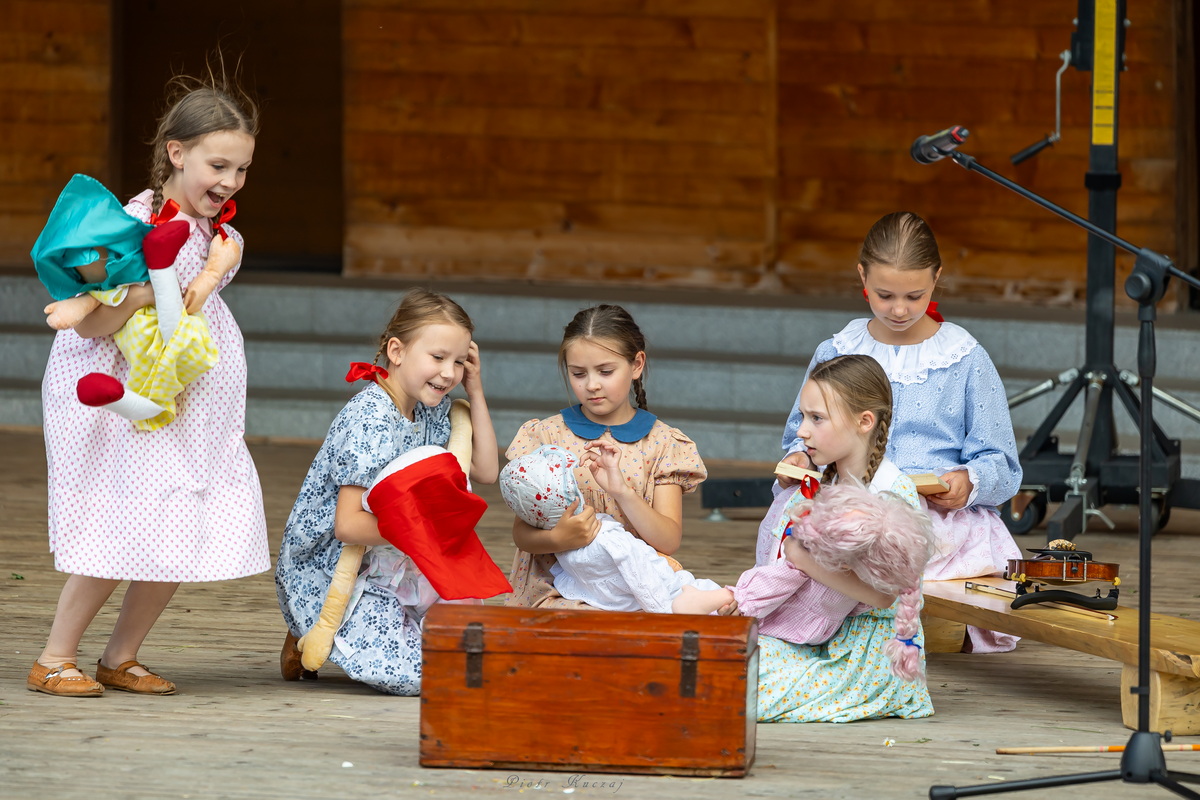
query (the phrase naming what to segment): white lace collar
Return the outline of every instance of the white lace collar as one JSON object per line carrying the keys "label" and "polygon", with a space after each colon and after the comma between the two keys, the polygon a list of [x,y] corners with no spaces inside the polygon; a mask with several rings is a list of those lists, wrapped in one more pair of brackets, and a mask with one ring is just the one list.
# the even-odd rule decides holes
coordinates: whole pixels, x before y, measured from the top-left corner
{"label": "white lace collar", "polygon": [[963,327],[944,321],[936,333],[925,341],[911,345],[890,345],[876,340],[868,331],[869,318],[853,320],[831,340],[838,354],[856,354],[869,355],[881,364],[891,381],[907,385],[925,382],[929,369],[943,369],[959,362],[979,344]]}

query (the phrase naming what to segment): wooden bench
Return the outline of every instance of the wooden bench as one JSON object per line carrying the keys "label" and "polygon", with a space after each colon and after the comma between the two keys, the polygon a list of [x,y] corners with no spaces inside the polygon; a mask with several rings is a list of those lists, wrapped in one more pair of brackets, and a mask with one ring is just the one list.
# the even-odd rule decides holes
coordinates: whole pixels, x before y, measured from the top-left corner
{"label": "wooden bench", "polygon": [[[1138,682],[1138,610],[1121,606],[1109,612],[1118,618],[1111,621],[1034,603],[1013,611],[1008,598],[966,589],[966,581],[925,581],[923,621],[927,619],[927,652],[959,651],[964,625],[972,625],[1064,647],[1122,662],[1121,703],[1123,724],[1135,730],[1137,726],[1137,696],[1129,692]],[[1175,735],[1200,735],[1200,622],[1152,612],[1151,616],[1150,683],[1150,724],[1153,731],[1171,730]],[[973,578],[970,582],[1011,590],[1016,584],[994,577]],[[958,623],[949,632],[939,621]]]}

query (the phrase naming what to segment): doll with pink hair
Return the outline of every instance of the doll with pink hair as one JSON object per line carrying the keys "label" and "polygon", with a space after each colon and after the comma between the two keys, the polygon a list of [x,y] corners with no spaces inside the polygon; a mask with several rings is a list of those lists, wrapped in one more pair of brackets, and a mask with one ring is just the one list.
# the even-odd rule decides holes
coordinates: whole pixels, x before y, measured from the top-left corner
{"label": "doll with pink hair", "polygon": [[914,638],[920,629],[921,576],[932,550],[931,527],[928,516],[889,491],[876,494],[854,480],[823,487],[814,499],[799,503],[784,533],[780,557],[775,563],[746,571],[732,592],[743,614],[752,609],[761,620],[759,633],[798,644],[822,644],[834,636],[848,617],[870,610],[871,606],[809,577],[797,564],[805,564],[805,555],[827,570],[848,572],[876,591],[897,597],[894,621],[895,637],[884,646],[895,675],[909,681],[924,679],[919,648]]}

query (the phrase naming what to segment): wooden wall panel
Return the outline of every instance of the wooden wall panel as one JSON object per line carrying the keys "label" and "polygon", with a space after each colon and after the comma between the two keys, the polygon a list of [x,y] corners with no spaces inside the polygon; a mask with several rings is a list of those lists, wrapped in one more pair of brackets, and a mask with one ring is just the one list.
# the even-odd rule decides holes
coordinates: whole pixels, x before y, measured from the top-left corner
{"label": "wooden wall panel", "polygon": [[106,180],[110,145],[109,94],[111,17],[108,0],[6,0],[0,32],[0,199],[0,263],[29,267],[29,252],[62,188],[73,173],[82,171]]}
{"label": "wooden wall panel", "polygon": [[[920,167],[907,154],[914,138],[959,123],[972,130],[969,149],[980,161],[1073,210],[1086,214],[1091,75],[1071,69],[1064,77],[1063,141],[1015,168],[1008,156],[1043,137],[1054,124],[1053,77],[1073,29],[1077,0],[1013,3],[1002,0],[928,0],[915,15],[911,4],[876,0],[695,0],[691,2],[483,0],[349,0],[344,9],[349,274],[445,275],[718,286],[803,292],[852,290],[854,263],[862,237],[874,219],[891,210],[910,208],[929,218],[941,242],[949,290],[1034,298],[1076,296],[1086,277],[1083,233],[1006,190],[949,162]],[[1126,71],[1121,77],[1119,233],[1170,254],[1176,247],[1175,0],[1150,0],[1131,8]]]}
{"label": "wooden wall panel", "polygon": [[[907,207],[929,218],[943,247],[948,292],[1054,301],[1079,297],[1086,273],[1082,234],[1031,203],[949,162],[919,166],[907,155],[912,139],[956,123],[972,129],[968,151],[985,164],[1078,213],[1085,213],[1091,75],[1071,69],[1064,76],[1063,141],[1021,165],[1011,166],[1008,156],[1043,137],[1054,125],[1053,82],[1061,51],[1068,47],[1078,0],[926,0],[919,11],[899,0],[392,0],[342,0],[341,106],[345,273],[692,286],[786,292],[853,291],[853,265],[863,233],[880,214]],[[0,262],[27,265],[27,252],[64,180],[78,170],[110,182],[112,0],[9,0],[0,37]],[[1195,226],[1181,222],[1196,186],[1181,150],[1196,134],[1179,128],[1194,110],[1178,104],[1194,77],[1182,44],[1192,39],[1178,0],[1139,0],[1128,9],[1127,70],[1121,75],[1119,235],[1186,260],[1180,243]],[[264,127],[262,158],[291,151],[286,138],[303,125]],[[278,224],[279,246],[302,256],[318,239]],[[337,247],[336,225],[320,233]],[[1132,265],[1121,256],[1117,279]]]}
{"label": "wooden wall panel", "polygon": [[[960,123],[972,131],[966,150],[984,164],[1075,212],[1086,216],[1091,74],[1070,69],[1063,75],[1063,141],[1016,167],[1008,157],[1044,136],[1054,127],[1054,76],[1074,28],[1077,0],[1053,0],[1032,4],[987,0],[925,2],[918,18],[907,3],[860,0],[779,0],[779,52],[780,247],[775,267],[785,288],[811,292],[825,274],[852,270],[863,235],[874,220],[889,210],[910,209],[929,219],[942,248],[948,291],[1022,298],[1028,293],[1043,301],[1046,285],[1060,285],[1054,299],[1078,298],[1086,279],[1085,234],[1015,194],[948,161],[918,166],[907,154],[914,138]],[[1123,187],[1118,196],[1118,233],[1139,244],[1175,253],[1175,47],[1172,0],[1131,4],[1127,44],[1128,71],[1121,75],[1119,147]],[[1118,258],[1118,280],[1131,266],[1131,258]]]}
{"label": "wooden wall panel", "polygon": [[451,0],[437,3],[392,3],[349,0],[344,5],[348,237],[345,264],[347,274],[397,274],[747,287],[759,281],[772,233],[777,150],[774,145],[774,52],[769,46],[770,4],[723,0],[664,3],[603,0],[591,3]]}

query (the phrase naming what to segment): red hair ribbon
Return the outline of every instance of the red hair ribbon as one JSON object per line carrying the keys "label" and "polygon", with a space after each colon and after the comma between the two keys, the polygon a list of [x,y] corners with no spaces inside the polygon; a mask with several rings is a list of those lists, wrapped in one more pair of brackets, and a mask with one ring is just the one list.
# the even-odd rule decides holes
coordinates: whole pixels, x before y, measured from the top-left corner
{"label": "red hair ribbon", "polygon": [[380,366],[363,362],[352,362],[349,370],[346,376],[345,380],[350,383],[360,380],[374,380],[377,374],[382,380],[388,378],[388,371]]}
{"label": "red hair ribbon", "polygon": [[160,212],[151,214],[149,221],[151,225],[157,226],[165,223],[173,219],[178,214],[180,207],[174,199],[170,199],[165,202]]}
{"label": "red hair ribbon", "polygon": [[228,234],[223,225],[233,219],[236,214],[236,204],[234,200],[230,198],[222,207],[217,218],[213,224],[213,230],[214,236],[219,233],[223,240],[228,240]]}
{"label": "red hair ribbon", "polygon": [[[938,311],[938,302],[933,302],[931,301],[927,307],[925,314],[938,323],[944,322],[944,318]],[[864,287],[863,292],[863,298],[869,302],[869,296],[867,291]]]}
{"label": "red hair ribbon", "polygon": [[[805,476],[799,483],[798,488],[801,494],[807,499],[812,499],[820,488],[820,483],[811,476]],[[783,558],[783,542],[792,532],[793,522],[789,522],[782,534],[776,558]],[[806,516],[810,513],[810,509],[806,509],[798,515],[802,517]]]}
{"label": "red hair ribbon", "polygon": [[800,493],[807,499],[812,499],[820,488],[820,482],[811,476],[806,476],[800,481],[799,488]]}

